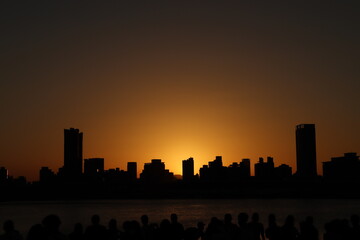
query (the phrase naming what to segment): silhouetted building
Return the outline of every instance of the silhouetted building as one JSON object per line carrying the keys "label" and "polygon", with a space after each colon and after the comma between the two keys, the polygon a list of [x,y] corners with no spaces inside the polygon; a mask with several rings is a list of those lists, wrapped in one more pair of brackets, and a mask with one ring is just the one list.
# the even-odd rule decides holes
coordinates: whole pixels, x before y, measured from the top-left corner
{"label": "silhouetted building", "polygon": [[8,170],[4,167],[0,167],[0,182],[5,182],[8,178]]}
{"label": "silhouetted building", "polygon": [[242,161],[240,163],[240,172],[239,174],[243,177],[250,177],[251,173],[251,169],[249,168],[251,167],[250,163],[250,159],[245,158],[247,159],[242,159]]}
{"label": "silhouetted building", "polygon": [[101,175],[104,171],[104,158],[90,158],[84,160],[84,175],[89,176],[94,176]]}
{"label": "silhouetted building", "polygon": [[222,160],[222,156],[216,156],[215,160],[208,163],[208,165],[203,165],[199,172],[200,172],[200,180],[206,182],[223,182],[227,180],[227,168],[223,166]]}
{"label": "silhouetted building", "polygon": [[267,162],[264,162],[263,158],[261,156],[259,159],[259,162],[255,164],[255,177],[263,178],[267,178],[274,177],[274,165],[273,158],[271,157],[267,157]]}
{"label": "silhouetted building", "polygon": [[41,183],[49,183],[53,182],[56,176],[54,172],[50,169],[47,167],[41,167],[39,174],[41,176],[39,176],[40,178],[39,179]]}
{"label": "silhouetted building", "polygon": [[281,164],[281,165],[275,168],[274,169],[274,176],[281,179],[287,178],[292,176],[292,169],[289,165],[283,164]]}
{"label": "silhouetted building", "polygon": [[83,158],[82,153],[83,133],[79,132],[79,129],[69,128],[71,129],[64,129],[64,166],[62,170],[64,175],[64,177],[71,178],[77,178],[81,176],[82,174],[82,160]]}
{"label": "silhouetted building", "polygon": [[184,181],[188,182],[193,180],[194,178],[194,162],[193,158],[188,158],[190,159],[184,160],[182,162],[182,177],[183,181]]}
{"label": "silhouetted building", "polygon": [[204,165],[200,170],[200,180],[203,182],[227,182],[229,183],[234,182],[238,182],[246,178],[250,178],[250,159],[242,159],[241,163],[234,162],[228,167],[223,166],[222,160],[222,156],[216,156],[215,160],[208,163],[208,165]]}
{"label": "silhouetted building", "polygon": [[25,176],[20,176],[16,178],[12,177],[13,176],[8,176],[7,182],[13,187],[22,187],[27,185],[27,181]]}
{"label": "silhouetted building", "polygon": [[144,168],[141,174],[140,173],[140,178],[143,182],[148,183],[166,183],[175,180],[174,175],[173,173],[169,172],[169,170],[165,169],[165,164],[160,160],[162,159],[152,159],[151,163],[146,163],[144,164]]}
{"label": "silhouetted building", "polygon": [[130,181],[135,181],[137,178],[137,163],[135,162],[128,162],[127,165],[127,170],[128,176]]}
{"label": "silhouetted building", "polygon": [[263,158],[259,157],[259,161],[255,166],[255,177],[259,178],[276,179],[282,179],[287,178],[292,176],[292,168],[289,166],[285,164],[281,164],[280,166],[276,167],[274,165],[274,161],[272,157],[267,157],[267,162],[264,162]]}
{"label": "silhouetted building", "polygon": [[226,169],[226,178],[228,182],[240,182],[240,181],[250,177],[250,159],[243,159],[241,163],[234,162],[228,167]]}
{"label": "silhouetted building", "polygon": [[127,172],[118,168],[114,169],[109,169],[104,171],[103,176],[104,181],[108,184],[123,185],[129,184],[128,183],[129,181],[129,177]]}
{"label": "silhouetted building", "polygon": [[222,158],[222,156],[216,156],[215,160],[210,162],[209,163],[209,168],[219,168],[219,169],[223,167]]}
{"label": "silhouetted building", "polygon": [[331,161],[325,162],[323,162],[323,176],[326,178],[336,178],[340,180],[348,178],[360,178],[360,163],[359,156],[357,156],[357,153],[345,153],[344,156],[331,158]]}
{"label": "silhouetted building", "polygon": [[317,176],[316,161],[316,147],[315,128],[315,124],[302,124],[296,126],[296,147],[297,165],[297,169],[296,176],[303,177],[313,177]]}
{"label": "silhouetted building", "polygon": [[208,181],[210,180],[209,171],[209,166],[207,165],[202,165],[204,166],[199,169],[200,179],[202,181]]}

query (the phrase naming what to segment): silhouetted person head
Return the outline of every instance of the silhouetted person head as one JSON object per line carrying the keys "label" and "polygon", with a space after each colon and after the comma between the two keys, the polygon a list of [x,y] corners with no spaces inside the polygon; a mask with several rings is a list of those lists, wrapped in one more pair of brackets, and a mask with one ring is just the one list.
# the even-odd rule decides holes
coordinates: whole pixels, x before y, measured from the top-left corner
{"label": "silhouetted person head", "polygon": [[143,225],[147,225],[149,221],[149,219],[147,215],[142,215],[141,218],[141,222]]}
{"label": "silhouetted person head", "polygon": [[157,239],[165,240],[172,239],[172,226],[169,220],[167,219],[163,219],[160,223],[159,234],[159,238]]}
{"label": "silhouetted person head", "polygon": [[132,222],[131,220],[131,225],[134,230],[136,231],[140,231],[141,227],[138,221],[134,220]]}
{"label": "silhouetted person head", "polygon": [[167,219],[163,219],[160,224],[160,228],[163,229],[168,229],[171,224],[169,220]]}
{"label": "silhouetted person head", "polygon": [[108,228],[111,230],[113,229],[117,229],[117,223],[116,219],[111,219],[109,222]]}
{"label": "silhouetted person head", "polygon": [[205,226],[206,225],[202,222],[198,222],[197,224],[197,228],[201,231],[203,231]]}
{"label": "silhouetted person head", "polygon": [[130,221],[127,221],[123,222],[123,228],[125,232],[130,232],[132,228],[131,223]]}
{"label": "silhouetted person head", "polygon": [[332,226],[331,222],[327,222],[329,223],[325,223],[324,226],[325,231],[327,232],[331,231],[331,224]]}
{"label": "silhouetted person head", "polygon": [[76,223],[74,226],[74,232],[79,233],[81,233],[82,235],[83,231],[83,225],[80,223]]}
{"label": "silhouetted person head", "polygon": [[9,233],[15,230],[14,228],[14,224],[12,220],[8,220],[4,222],[3,225],[3,230],[7,233]]}
{"label": "silhouetted person head", "polygon": [[355,214],[353,215],[351,215],[350,220],[352,224],[352,226],[358,226],[360,221],[359,216]]}
{"label": "silhouetted person head", "polygon": [[99,215],[96,215],[96,214],[92,216],[91,219],[92,224],[86,228],[84,235],[85,239],[90,240],[94,240],[103,239],[106,234],[107,230],[106,227],[100,224],[100,219]]}
{"label": "silhouetted person head", "polygon": [[248,220],[248,214],[243,212],[244,213],[240,213],[238,216],[238,224],[241,225],[246,224]]}
{"label": "silhouetted person head", "polygon": [[94,225],[98,225],[100,223],[100,219],[99,215],[93,215],[91,219],[92,224]]}
{"label": "silhouetted person head", "polygon": [[216,217],[212,217],[209,224],[208,225],[206,230],[206,234],[210,235],[211,236],[213,234],[217,234],[222,233],[223,229],[223,222]]}
{"label": "silhouetted person head", "polygon": [[47,216],[43,219],[42,223],[45,228],[46,229],[52,232],[58,232],[60,224],[61,224],[60,218],[56,215],[52,214]]}
{"label": "silhouetted person head", "polygon": [[177,223],[178,219],[177,214],[174,213],[170,215],[172,216],[169,218],[171,218],[171,222],[173,223]]}
{"label": "silhouetted person head", "polygon": [[294,226],[294,224],[295,220],[293,215],[288,215],[285,221],[285,225],[290,226]]}
{"label": "silhouetted person head", "polygon": [[313,217],[311,216],[307,216],[305,220],[305,223],[309,225],[313,225],[314,221]]}
{"label": "silhouetted person head", "polygon": [[259,215],[256,211],[254,214],[253,212],[252,218],[252,222],[259,222]]}
{"label": "silhouetted person head", "polygon": [[74,228],[73,232],[72,232],[68,235],[68,239],[71,240],[82,240],[83,238],[84,231],[83,230],[83,225],[81,223],[77,223],[74,226]]}
{"label": "silhouetted person head", "polygon": [[265,231],[265,236],[270,240],[279,240],[281,236],[281,234],[280,227],[278,227],[276,222],[276,218],[274,214],[269,214],[268,217],[268,226]]}
{"label": "silhouetted person head", "polygon": [[27,240],[46,240],[47,238],[46,234],[45,233],[44,227],[40,224],[36,224],[31,227],[27,235]]}
{"label": "silhouetted person head", "polygon": [[348,230],[350,228],[350,224],[348,219],[342,219],[341,222],[342,227],[344,230]]}
{"label": "silhouetted person head", "polygon": [[215,225],[216,226],[222,226],[223,225],[223,221],[222,221],[216,217],[214,217],[212,218],[210,223]]}
{"label": "silhouetted person head", "polygon": [[132,239],[137,240],[141,238],[141,227],[138,221],[134,220],[130,221],[129,222],[127,228],[128,228],[127,233],[129,234],[128,238],[124,238],[127,239]]}
{"label": "silhouetted person head", "polygon": [[218,220],[218,218],[216,217],[212,217],[210,221],[210,223],[216,223]]}
{"label": "silhouetted person head", "polygon": [[187,228],[184,232],[184,235],[183,240],[198,240],[201,235],[199,234],[198,229],[197,229],[193,227],[189,227],[191,228]]}
{"label": "silhouetted person head", "polygon": [[268,219],[269,226],[276,226],[276,218],[274,214],[269,214]]}
{"label": "silhouetted person head", "polygon": [[232,218],[231,214],[225,214],[224,217],[224,223],[226,224],[230,224],[232,220]]}

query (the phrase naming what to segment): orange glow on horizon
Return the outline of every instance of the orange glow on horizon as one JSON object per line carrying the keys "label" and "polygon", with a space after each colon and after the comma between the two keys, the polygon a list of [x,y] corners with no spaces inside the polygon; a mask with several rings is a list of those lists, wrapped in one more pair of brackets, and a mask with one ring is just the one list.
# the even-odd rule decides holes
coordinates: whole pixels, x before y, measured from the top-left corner
{"label": "orange glow on horizon", "polygon": [[72,3],[71,7],[61,2],[36,5],[27,3],[22,7],[9,1],[10,7],[4,17],[3,41],[0,45],[2,60],[0,90],[2,118],[0,118],[0,167],[5,166],[13,177],[24,175],[30,180],[38,180],[41,166],[47,166],[56,172],[63,166],[63,128],[75,127],[84,133],[83,158],[105,158],[105,169],[114,168],[126,169],[127,162],[137,162],[138,172],[142,171],[144,164],[155,158],[161,158],[167,169],[176,174],[182,174],[182,160],[193,157],[196,171],[220,154],[226,166],[250,157],[252,172],[259,157],[273,156],[276,167],[285,162],[296,172],[295,125],[303,123],[316,123],[317,163],[318,173],[322,174],[322,162],[346,152],[359,152],[360,118],[359,104],[360,74],[357,64],[359,51],[357,23],[353,18],[359,14],[351,4],[330,4],[319,7],[295,1],[279,6],[274,3],[246,3],[240,1],[199,4],[195,1],[166,1],[156,4],[126,3],[105,5]]}

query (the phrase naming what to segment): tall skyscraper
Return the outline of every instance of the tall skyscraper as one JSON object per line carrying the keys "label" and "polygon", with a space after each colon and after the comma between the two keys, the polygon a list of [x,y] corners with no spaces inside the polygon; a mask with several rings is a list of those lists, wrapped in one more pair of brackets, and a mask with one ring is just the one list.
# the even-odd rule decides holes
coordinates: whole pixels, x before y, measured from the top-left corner
{"label": "tall skyscraper", "polygon": [[316,157],[316,151],[315,128],[315,124],[302,124],[296,126],[296,147],[297,165],[297,169],[296,176],[303,177],[313,177],[317,176]]}
{"label": "tall skyscraper", "polygon": [[183,181],[190,181],[194,179],[194,162],[193,158],[188,158],[190,159],[184,160],[182,162],[182,171]]}
{"label": "tall skyscraper", "polygon": [[240,176],[245,177],[250,177],[251,173],[250,167],[251,163],[250,165],[250,159],[244,158],[246,159],[242,159],[242,161],[240,163]]}
{"label": "tall skyscraper", "polygon": [[135,181],[137,178],[137,163],[135,162],[128,162],[127,165],[127,171],[129,178],[130,181]]}
{"label": "tall skyscraper", "polygon": [[83,133],[78,130],[80,129],[69,128],[71,129],[64,129],[64,162],[63,173],[65,177],[72,178],[76,178],[81,176],[82,174],[82,163],[83,157],[82,153]]}

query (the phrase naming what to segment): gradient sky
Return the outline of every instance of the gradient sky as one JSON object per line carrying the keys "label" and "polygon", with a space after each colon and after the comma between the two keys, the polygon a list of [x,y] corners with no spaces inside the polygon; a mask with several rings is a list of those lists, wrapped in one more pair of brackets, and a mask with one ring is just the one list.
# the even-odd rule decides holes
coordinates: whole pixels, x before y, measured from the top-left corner
{"label": "gradient sky", "polygon": [[47,166],[56,171],[63,165],[63,128],[78,127],[84,134],[84,158],[105,157],[105,169],[118,167],[125,170],[127,161],[136,161],[140,172],[144,164],[154,158],[161,158],[169,169],[177,174],[181,174],[181,160],[194,157],[196,169],[221,154],[225,165],[250,157],[253,165],[259,157],[274,156],[275,165],[287,163],[296,171],[295,126],[302,123],[316,123],[318,172],[322,173],[322,162],[346,152],[360,152],[360,43],[360,26],[359,1],[207,1],[171,0],[167,1],[74,1],[1,1],[0,6],[0,111],[0,166],[5,166],[13,176],[25,175],[30,180],[37,180],[40,166]]}

